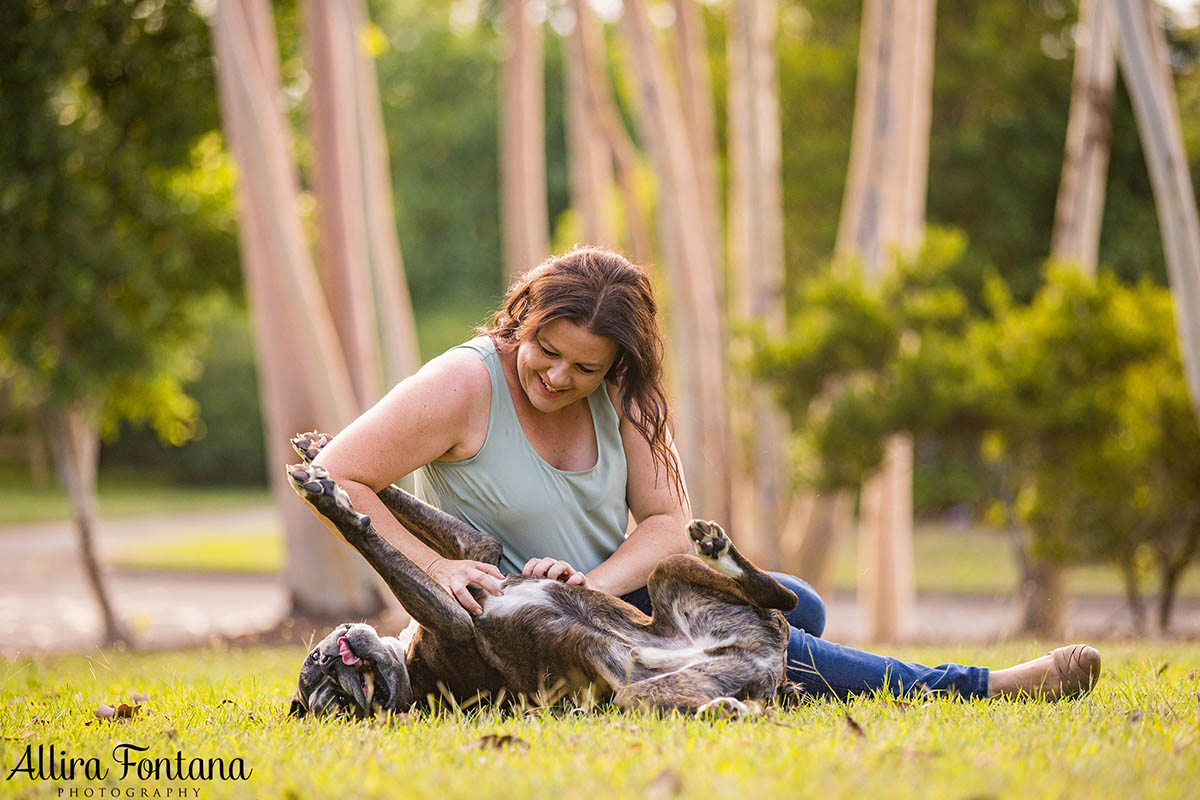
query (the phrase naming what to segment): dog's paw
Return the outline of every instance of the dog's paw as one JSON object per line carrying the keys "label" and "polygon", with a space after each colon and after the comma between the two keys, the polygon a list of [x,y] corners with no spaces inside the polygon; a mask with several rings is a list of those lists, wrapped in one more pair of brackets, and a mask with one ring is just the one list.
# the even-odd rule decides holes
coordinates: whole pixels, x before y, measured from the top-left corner
{"label": "dog's paw", "polygon": [[707,559],[717,560],[727,552],[731,541],[717,522],[698,520],[692,521],[688,529],[689,536],[692,542],[692,549],[695,554]]}
{"label": "dog's paw", "polygon": [[332,435],[313,431],[305,433],[299,433],[289,441],[295,451],[306,463],[313,461],[327,443],[333,439]]}
{"label": "dog's paw", "polygon": [[306,464],[297,464],[286,467],[290,483],[294,491],[326,517],[336,516],[339,512],[351,516],[360,529],[368,527],[371,521],[369,516],[360,514],[354,509],[347,493],[330,478],[327,470],[318,465]]}
{"label": "dog's paw", "polygon": [[761,713],[761,708],[755,701],[743,701],[736,698],[726,696],[715,698],[696,710],[696,719],[740,719],[755,716]]}

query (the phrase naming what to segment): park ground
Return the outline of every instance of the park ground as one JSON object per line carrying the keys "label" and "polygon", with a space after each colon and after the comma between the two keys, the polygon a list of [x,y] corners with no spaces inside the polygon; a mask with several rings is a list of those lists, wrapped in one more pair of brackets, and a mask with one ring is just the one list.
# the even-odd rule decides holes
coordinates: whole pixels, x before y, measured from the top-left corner
{"label": "park ground", "polygon": [[[508,714],[475,708],[398,717],[386,722],[289,720],[285,715],[309,631],[294,629],[271,647],[249,645],[251,632],[272,626],[287,608],[278,573],[282,557],[277,521],[262,492],[214,492],[102,491],[100,541],[119,607],[147,651],[131,652],[96,646],[98,620],[82,579],[66,509],[53,497],[0,499],[0,560],[7,575],[0,592],[0,759],[5,797],[46,797],[163,796],[169,787],[195,797],[647,797],[1194,797],[1200,773],[1200,593],[1195,573],[1187,578],[1172,637],[1131,641],[1115,577],[1101,568],[1076,571],[1072,626],[1099,645],[1105,655],[1105,676],[1092,696],[1059,704],[866,697],[846,702],[816,701],[749,721],[656,717],[558,706]],[[998,666],[1033,657],[1056,643],[1004,639],[1015,620],[1005,539],[983,530],[932,525],[920,528],[918,562],[954,562],[954,570],[927,569],[918,574],[920,644],[889,649],[900,658],[934,664],[950,660]],[[827,638],[858,642],[853,546],[840,557]],[[104,778],[44,779],[13,769],[41,755],[48,770],[51,745],[57,758],[97,759]],[[164,765],[221,758],[227,777],[171,778]],[[128,719],[99,719],[96,709],[123,703],[137,708]],[[138,758],[159,759],[159,774],[137,775]],[[125,775],[113,749],[127,743],[148,750],[121,749],[133,764]],[[231,778],[235,758],[247,779]]]}

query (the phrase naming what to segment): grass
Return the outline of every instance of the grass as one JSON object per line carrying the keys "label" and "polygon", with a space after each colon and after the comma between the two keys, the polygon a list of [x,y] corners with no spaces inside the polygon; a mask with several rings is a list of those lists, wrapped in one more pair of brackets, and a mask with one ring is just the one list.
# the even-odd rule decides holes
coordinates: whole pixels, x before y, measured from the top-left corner
{"label": "grass", "polygon": [[[98,483],[99,515],[107,519],[170,513],[260,506],[272,502],[267,487],[215,486],[179,486],[162,483],[147,475],[125,475],[110,470],[101,472]],[[40,488],[30,486],[27,471],[10,464],[0,465],[0,526],[73,519],[71,504],[65,493],[55,484]]]}
{"label": "grass", "polygon": [[[981,526],[959,528],[941,523],[918,521],[914,538],[914,559],[918,566],[915,577],[917,591],[923,593],[1010,594],[1018,584],[1018,567],[1012,546],[1005,533]],[[1069,570],[1069,591],[1078,594],[1123,595],[1123,585],[1118,569],[1109,565],[1098,564],[1075,567]],[[858,580],[857,549],[856,539],[838,543],[832,578],[834,589],[855,590]],[[1179,586],[1179,596],[1200,596],[1200,562],[1196,562],[1184,575]],[[1143,582],[1143,591],[1152,594],[1157,584],[1156,576],[1150,575]]]}
{"label": "grass", "polygon": [[[96,758],[110,771],[105,780],[36,781],[21,773],[4,783],[7,797],[66,797],[71,789],[118,789],[121,797],[198,788],[200,797],[411,797],[415,798],[612,797],[738,798],[743,797],[1192,797],[1199,782],[1200,644],[1107,644],[1105,677],[1091,697],[1059,704],[922,699],[906,705],[882,696],[843,703],[820,701],[751,721],[697,721],[680,716],[627,715],[611,711],[564,715],[545,710],[503,716],[491,710],[400,717],[389,724],[333,720],[288,721],[284,713],[303,651],[297,649],[209,650],[151,655],[112,654],[0,665],[0,762],[7,777],[29,747],[53,745],[73,757]],[[111,752],[121,742],[147,747],[146,758],[242,758],[250,779],[198,781],[122,779]],[[897,656],[935,662],[946,658],[1000,664],[1028,657],[1041,649],[1029,644],[1008,644],[979,651],[908,649]],[[95,720],[92,712],[102,702],[128,701],[131,692],[149,695],[138,713],[125,723]],[[498,749],[486,736],[514,737]]]}
{"label": "grass", "polygon": [[246,526],[232,529],[225,526],[220,532],[199,535],[184,541],[155,544],[140,544],[135,547],[124,547],[114,553],[112,561],[117,566],[125,568],[166,570],[277,574],[282,571],[284,562],[284,548],[282,532],[275,526],[265,527]]}

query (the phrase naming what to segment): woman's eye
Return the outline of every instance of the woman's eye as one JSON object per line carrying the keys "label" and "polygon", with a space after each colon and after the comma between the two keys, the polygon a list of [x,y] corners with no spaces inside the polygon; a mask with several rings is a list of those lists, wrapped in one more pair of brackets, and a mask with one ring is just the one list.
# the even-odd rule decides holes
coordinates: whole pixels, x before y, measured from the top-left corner
{"label": "woman's eye", "polygon": [[595,374],[596,370],[589,368],[584,367],[580,366],[579,369],[581,373],[588,375]]}
{"label": "woman's eye", "polygon": [[545,356],[552,358],[556,356],[556,354],[545,347],[541,345],[541,350]]}

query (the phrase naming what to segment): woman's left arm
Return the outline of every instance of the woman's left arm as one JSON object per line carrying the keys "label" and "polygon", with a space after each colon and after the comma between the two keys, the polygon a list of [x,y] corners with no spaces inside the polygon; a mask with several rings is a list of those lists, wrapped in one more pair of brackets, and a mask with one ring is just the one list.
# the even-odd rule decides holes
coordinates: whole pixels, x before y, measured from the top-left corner
{"label": "woman's left arm", "polygon": [[[627,419],[621,418],[620,432],[627,463],[626,499],[636,525],[614,554],[585,575],[589,588],[620,596],[646,585],[649,575],[661,560],[670,555],[688,552],[687,526],[692,518],[685,490],[681,498],[672,486],[665,467],[661,464],[656,464],[649,444]],[[669,439],[671,457],[678,463],[678,455]]]}

